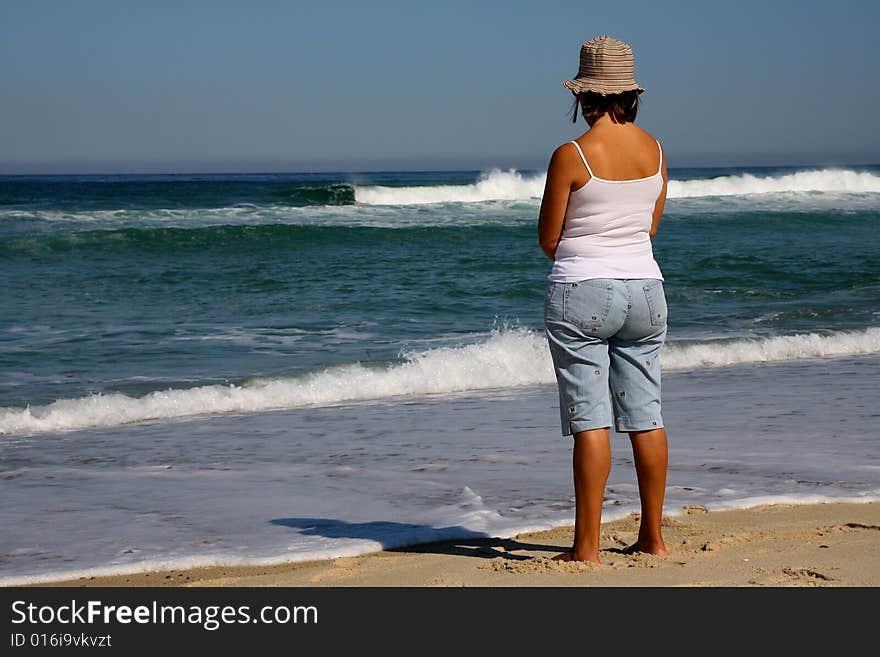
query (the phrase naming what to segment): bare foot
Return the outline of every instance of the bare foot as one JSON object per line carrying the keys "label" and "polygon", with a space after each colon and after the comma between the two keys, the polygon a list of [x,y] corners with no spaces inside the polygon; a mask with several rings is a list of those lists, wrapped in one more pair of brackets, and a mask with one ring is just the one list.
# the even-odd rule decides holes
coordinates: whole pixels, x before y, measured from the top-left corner
{"label": "bare foot", "polygon": [[565,562],[574,561],[578,561],[594,563],[598,565],[602,563],[597,559],[590,559],[584,556],[579,556],[572,550],[568,550],[558,555],[554,556],[552,560]]}
{"label": "bare foot", "polygon": [[663,558],[667,556],[668,552],[663,544],[655,545],[643,545],[637,542],[621,550],[625,554],[646,553]]}

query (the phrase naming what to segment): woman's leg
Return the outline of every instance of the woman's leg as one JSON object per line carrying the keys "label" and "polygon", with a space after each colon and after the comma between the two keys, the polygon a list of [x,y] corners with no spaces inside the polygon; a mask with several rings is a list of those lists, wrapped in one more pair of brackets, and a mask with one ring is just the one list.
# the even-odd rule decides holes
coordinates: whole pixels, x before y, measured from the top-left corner
{"label": "woman's leg", "polygon": [[667,552],[661,533],[661,520],[665,493],[668,462],[668,449],[665,429],[661,428],[647,431],[629,431],[632,444],[641,502],[641,517],[638,541],[627,549],[630,551],[646,552],[659,556],[666,556]]}
{"label": "woman's leg", "polygon": [[599,564],[599,539],[602,508],[605,488],[611,465],[610,427],[574,432],[573,467],[576,504],[574,545],[572,549],[554,557],[555,560],[573,561],[590,561]]}

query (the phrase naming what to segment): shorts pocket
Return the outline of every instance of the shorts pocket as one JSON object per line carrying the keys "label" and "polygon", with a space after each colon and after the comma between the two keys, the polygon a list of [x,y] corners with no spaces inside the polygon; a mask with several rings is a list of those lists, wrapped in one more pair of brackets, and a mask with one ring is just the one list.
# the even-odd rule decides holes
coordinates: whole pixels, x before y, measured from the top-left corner
{"label": "shorts pocket", "polygon": [[544,300],[544,313],[545,323],[548,321],[558,321],[561,317],[561,307],[562,283],[550,282],[546,288]]}
{"label": "shorts pocket", "polygon": [[667,319],[667,304],[662,280],[656,279],[644,284],[643,289],[645,293],[650,316],[650,321],[653,326],[662,326],[666,325]]}
{"label": "shorts pocket", "polygon": [[597,279],[591,279],[567,284],[564,291],[563,306],[563,320],[583,329],[596,329],[602,327],[607,319],[611,308],[613,288],[611,283]]}

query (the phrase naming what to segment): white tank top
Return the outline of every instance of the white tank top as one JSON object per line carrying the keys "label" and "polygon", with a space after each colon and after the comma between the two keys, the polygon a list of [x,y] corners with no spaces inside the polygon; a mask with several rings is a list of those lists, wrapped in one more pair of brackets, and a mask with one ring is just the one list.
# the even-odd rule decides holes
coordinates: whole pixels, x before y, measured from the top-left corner
{"label": "white tank top", "polygon": [[548,279],[555,282],[569,282],[595,278],[650,278],[664,280],[661,271],[653,256],[650,234],[654,207],[663,186],[662,169],[662,148],[657,141],[660,152],[660,166],[653,176],[630,180],[609,180],[598,178],[591,170],[578,143],[572,140],[590,176],[587,183],[570,194],[564,220],[563,232],[555,254],[555,260]]}

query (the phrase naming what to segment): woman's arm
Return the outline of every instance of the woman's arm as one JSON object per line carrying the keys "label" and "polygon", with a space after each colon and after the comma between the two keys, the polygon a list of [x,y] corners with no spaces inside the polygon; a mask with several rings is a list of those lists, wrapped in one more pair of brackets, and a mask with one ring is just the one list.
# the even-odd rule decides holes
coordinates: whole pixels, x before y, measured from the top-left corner
{"label": "woman's arm", "polygon": [[555,260],[555,253],[562,234],[564,219],[572,183],[571,153],[575,148],[569,144],[563,144],[554,151],[549,164],[539,217],[538,231],[541,248],[550,260]]}
{"label": "woman's arm", "polygon": [[655,204],[653,215],[652,225],[649,234],[651,239],[653,239],[657,231],[660,220],[664,210],[667,193],[667,189],[668,179],[666,165],[666,160],[664,157],[662,165],[662,171],[663,185],[661,191]]}

